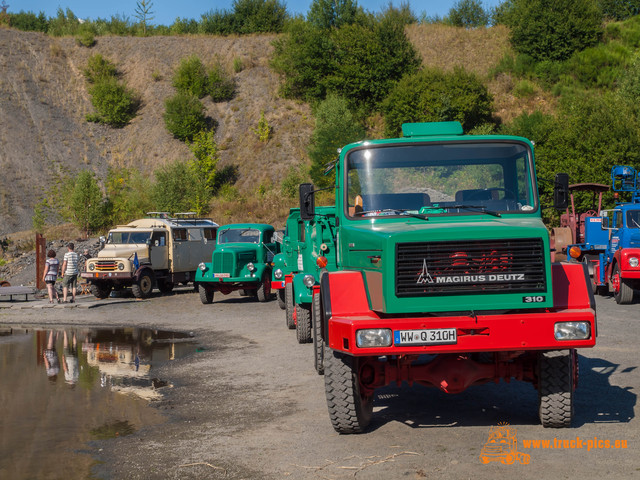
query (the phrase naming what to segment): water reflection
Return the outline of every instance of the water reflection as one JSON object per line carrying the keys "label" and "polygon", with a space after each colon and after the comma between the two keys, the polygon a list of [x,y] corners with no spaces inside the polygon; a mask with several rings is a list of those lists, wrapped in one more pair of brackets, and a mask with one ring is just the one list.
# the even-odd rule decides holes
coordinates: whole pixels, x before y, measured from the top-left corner
{"label": "water reflection", "polygon": [[116,437],[131,434],[142,426],[162,422],[160,414],[148,405],[147,399],[156,398],[169,383],[166,379],[156,378],[158,366],[196,352],[196,345],[187,334],[133,328],[121,329],[17,329],[0,326],[0,478],[89,478],[93,460],[89,456],[78,453],[90,440]]}

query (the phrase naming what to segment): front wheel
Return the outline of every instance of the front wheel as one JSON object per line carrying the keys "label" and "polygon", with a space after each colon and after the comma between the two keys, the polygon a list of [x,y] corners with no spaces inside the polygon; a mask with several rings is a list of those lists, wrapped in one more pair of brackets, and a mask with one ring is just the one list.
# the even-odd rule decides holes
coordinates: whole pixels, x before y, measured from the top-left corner
{"label": "front wheel", "polygon": [[339,433],[347,434],[362,433],[370,423],[373,409],[373,395],[363,393],[360,381],[361,375],[360,368],[360,361],[356,358],[325,347],[324,358],[325,376],[325,390],[328,409],[333,428]]}
{"label": "front wheel", "polygon": [[629,281],[621,277],[621,270],[619,264],[620,263],[616,263],[613,270],[612,281],[614,296],[615,299],[618,304],[628,304],[632,303],[633,299],[634,291]]}
{"label": "front wheel", "polygon": [[295,308],[296,316],[296,331],[298,343],[302,344],[306,343],[310,343],[312,339],[311,334],[311,312],[309,307],[301,305],[296,304]]}
{"label": "front wheel", "polygon": [[98,299],[104,299],[108,297],[112,289],[112,285],[104,283],[92,283],[90,287],[91,293]]}
{"label": "front wheel", "polygon": [[280,289],[277,291],[277,295],[278,305],[280,309],[284,310],[286,309],[285,300],[285,294],[284,289]]}
{"label": "front wheel", "polygon": [[324,341],[322,337],[323,320],[320,293],[313,295],[312,310],[313,345],[314,347],[314,363],[316,371],[320,375],[324,375]]}
{"label": "front wheel", "polygon": [[131,286],[133,295],[137,298],[148,298],[151,294],[153,287],[153,280],[152,275],[148,272],[143,272],[139,277],[139,279]]}
{"label": "front wheel", "polygon": [[571,426],[574,410],[574,383],[577,373],[577,359],[575,350],[539,352],[538,356],[538,382],[539,404],[539,415],[542,426],[546,428],[561,428]]}
{"label": "front wheel", "polygon": [[266,271],[263,276],[262,281],[259,286],[257,290],[257,298],[259,302],[268,302],[271,298],[271,273],[268,271]]}
{"label": "front wheel", "polygon": [[210,304],[213,302],[214,294],[214,290],[202,284],[199,284],[198,287],[200,299],[203,304]]}
{"label": "front wheel", "polygon": [[293,283],[289,283],[285,285],[285,302],[286,322],[287,328],[291,329],[295,329],[296,327],[294,316],[293,290]]}

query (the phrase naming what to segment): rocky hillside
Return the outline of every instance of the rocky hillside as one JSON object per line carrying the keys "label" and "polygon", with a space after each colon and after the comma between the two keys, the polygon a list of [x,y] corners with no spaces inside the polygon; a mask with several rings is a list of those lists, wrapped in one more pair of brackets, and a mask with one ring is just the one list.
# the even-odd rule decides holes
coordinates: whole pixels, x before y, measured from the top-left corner
{"label": "rocky hillside", "polygon": [[[73,38],[54,38],[44,35],[0,28],[0,166],[0,238],[8,233],[29,229],[34,206],[47,189],[65,175],[89,168],[103,178],[109,166],[134,166],[151,174],[154,168],[167,162],[191,157],[187,147],[167,132],[163,123],[164,101],[175,92],[171,82],[174,70],[183,58],[197,53],[206,65],[218,59],[231,70],[234,60],[239,59],[244,67],[235,77],[238,85],[237,95],[232,101],[215,104],[205,97],[204,102],[208,114],[217,124],[216,139],[221,149],[221,165],[234,164],[239,170],[238,188],[246,193],[252,192],[265,180],[277,185],[291,166],[307,160],[306,148],[314,125],[309,105],[280,98],[278,94],[278,76],[268,67],[274,35],[231,37],[188,36],[182,37],[98,37],[96,45],[90,49],[76,45]],[[446,69],[461,65],[483,76],[509,50],[505,28],[466,30],[438,25],[415,25],[408,28],[407,34],[422,56],[425,65]],[[136,118],[125,128],[115,129],[87,122],[85,118],[92,108],[82,72],[90,56],[98,52],[116,64],[125,82],[140,95],[142,105]],[[508,118],[526,106],[509,95],[509,80],[503,78],[489,81],[499,115]],[[254,131],[263,110],[274,135],[268,143],[260,143]],[[536,98],[528,100],[538,105],[545,103]]]}

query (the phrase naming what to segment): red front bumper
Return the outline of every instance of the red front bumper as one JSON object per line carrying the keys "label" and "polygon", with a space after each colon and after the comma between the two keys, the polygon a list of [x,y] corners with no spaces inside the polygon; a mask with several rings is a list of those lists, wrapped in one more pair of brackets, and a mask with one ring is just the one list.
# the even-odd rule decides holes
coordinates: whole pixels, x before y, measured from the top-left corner
{"label": "red front bumper", "polygon": [[[333,349],[340,350],[356,356],[412,355],[490,351],[547,350],[593,347],[595,343],[595,312],[591,309],[580,310],[550,311],[509,315],[479,315],[475,317],[465,316],[406,318],[380,318],[373,312],[366,316],[348,317],[332,316],[329,320],[329,346]],[[377,329],[390,327],[394,333],[400,330],[414,330],[448,328],[455,328],[457,332],[457,343],[453,345],[409,346],[397,346],[393,344],[389,347],[359,348],[356,342],[356,332],[361,329]],[[591,335],[589,339],[574,341],[557,341],[554,336],[554,325],[559,322],[578,322],[589,322]]]}
{"label": "red front bumper", "polygon": [[272,289],[275,290],[284,289],[285,287],[285,281],[283,280],[281,281],[272,281],[271,286]]}

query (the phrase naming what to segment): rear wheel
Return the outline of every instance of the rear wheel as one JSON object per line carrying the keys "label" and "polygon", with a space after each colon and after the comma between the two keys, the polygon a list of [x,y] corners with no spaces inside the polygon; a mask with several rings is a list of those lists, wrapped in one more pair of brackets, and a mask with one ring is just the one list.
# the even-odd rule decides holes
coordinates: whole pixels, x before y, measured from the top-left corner
{"label": "rear wheel", "polygon": [[634,291],[631,284],[628,280],[621,278],[621,270],[618,263],[616,263],[613,270],[612,281],[614,296],[615,299],[618,304],[629,304],[633,301],[633,297]]}
{"label": "rear wheel", "polygon": [[296,310],[296,331],[298,343],[302,344],[311,342],[311,312],[309,307],[301,305],[296,304],[295,308]]}
{"label": "rear wheel", "polygon": [[360,381],[361,375],[359,359],[325,347],[324,357],[325,375],[325,390],[330,419],[335,430],[340,433],[350,434],[363,432],[369,424],[372,416],[373,406],[373,395],[362,392]]}
{"label": "rear wheel", "polygon": [[569,427],[573,418],[574,406],[574,381],[577,374],[577,359],[575,350],[539,352],[538,357],[538,382],[539,404],[539,415],[542,426],[546,428],[558,428]]}
{"label": "rear wheel", "polygon": [[261,282],[257,290],[257,297],[258,301],[263,302],[268,302],[271,298],[271,271],[265,271]]}
{"label": "rear wheel", "polygon": [[153,278],[150,272],[144,272],[140,274],[138,280],[131,286],[133,295],[137,298],[148,298],[151,294],[153,287]]}
{"label": "rear wheel", "polygon": [[109,284],[103,283],[92,283],[90,287],[91,293],[98,299],[104,299],[108,297],[113,287]]}
{"label": "rear wheel", "polygon": [[314,357],[314,363],[316,371],[320,375],[324,375],[324,341],[322,337],[323,320],[320,293],[314,295],[312,305],[312,319],[313,335]]}
{"label": "rear wheel", "polygon": [[286,324],[289,329],[293,329],[296,328],[294,316],[293,290],[293,283],[288,283],[285,287],[285,302],[286,320]]}
{"label": "rear wheel", "polygon": [[202,284],[198,285],[200,299],[203,304],[210,304],[213,302],[214,294],[214,290]]}
{"label": "rear wheel", "polygon": [[285,302],[285,294],[284,289],[279,289],[277,292],[277,298],[279,307],[283,310],[285,310],[286,307]]}

